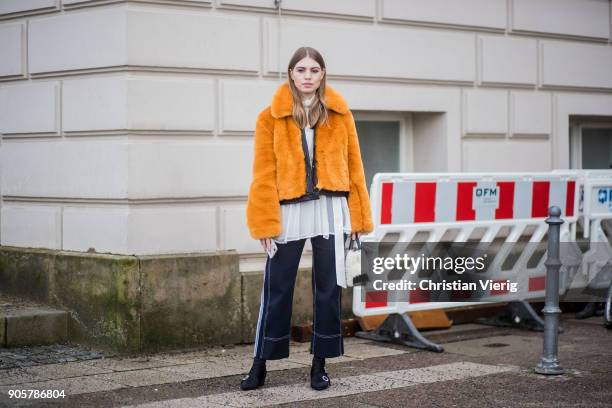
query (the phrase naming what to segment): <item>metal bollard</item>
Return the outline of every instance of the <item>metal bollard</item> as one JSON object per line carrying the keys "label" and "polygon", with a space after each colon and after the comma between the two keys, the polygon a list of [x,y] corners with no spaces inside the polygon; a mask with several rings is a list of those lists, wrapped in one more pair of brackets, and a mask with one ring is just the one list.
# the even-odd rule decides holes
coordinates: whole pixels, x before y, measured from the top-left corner
{"label": "metal bollard", "polygon": [[561,265],[559,253],[560,241],[560,226],[564,221],[560,218],[561,212],[560,208],[556,206],[549,207],[549,216],[545,221],[549,225],[548,238],[548,256],[545,262],[547,269],[546,276],[545,299],[545,305],[543,310],[544,318],[544,331],[543,354],[542,359],[535,368],[535,372],[546,375],[556,375],[564,373],[564,369],[560,366],[558,358],[558,337],[559,319],[561,312],[559,305],[559,272]]}

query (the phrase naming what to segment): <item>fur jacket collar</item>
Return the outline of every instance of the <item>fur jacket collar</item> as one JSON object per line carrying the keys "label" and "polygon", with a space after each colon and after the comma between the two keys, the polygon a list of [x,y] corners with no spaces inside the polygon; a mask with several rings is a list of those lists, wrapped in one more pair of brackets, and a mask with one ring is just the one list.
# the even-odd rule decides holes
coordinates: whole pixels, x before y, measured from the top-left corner
{"label": "fur jacket collar", "polygon": [[[287,82],[284,82],[278,89],[273,97],[271,105],[271,115],[277,119],[292,115],[293,101],[290,88]],[[345,100],[341,95],[328,85],[325,86],[325,103],[326,107],[342,115],[346,114],[349,110],[348,105]]]}

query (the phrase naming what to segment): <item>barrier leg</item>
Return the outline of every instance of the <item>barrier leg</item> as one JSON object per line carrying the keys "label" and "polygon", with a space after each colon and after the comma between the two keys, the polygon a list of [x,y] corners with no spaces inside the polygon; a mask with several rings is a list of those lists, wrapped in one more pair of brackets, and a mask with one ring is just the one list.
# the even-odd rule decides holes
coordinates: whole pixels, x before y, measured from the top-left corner
{"label": "barrier leg", "polygon": [[393,313],[388,316],[385,320],[378,328],[371,332],[359,331],[354,334],[358,337],[377,341],[390,342],[403,345],[436,352],[444,352],[443,346],[432,342],[425,338],[421,334],[411,321],[410,317],[403,314]]}
{"label": "barrier leg", "polygon": [[586,306],[580,312],[576,313],[575,319],[586,319],[590,317],[603,315],[603,309],[600,309],[600,303],[598,302],[590,302],[586,304]]}
{"label": "barrier leg", "polygon": [[[535,331],[544,331],[544,321],[537,314],[528,302],[522,300],[520,301],[512,301],[507,304],[506,307],[491,319],[476,319],[477,323],[492,325],[502,327],[513,327],[524,328]],[[562,332],[561,327],[558,331]]]}

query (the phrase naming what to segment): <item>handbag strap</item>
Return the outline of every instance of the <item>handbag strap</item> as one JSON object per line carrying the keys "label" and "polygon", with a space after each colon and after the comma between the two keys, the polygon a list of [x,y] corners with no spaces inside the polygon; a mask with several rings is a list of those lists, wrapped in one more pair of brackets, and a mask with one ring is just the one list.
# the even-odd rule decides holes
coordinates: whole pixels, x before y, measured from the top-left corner
{"label": "handbag strap", "polygon": [[361,250],[361,243],[358,236],[356,240],[351,237],[349,244],[349,250],[352,250],[353,248],[353,243],[356,243],[356,248],[360,250]]}

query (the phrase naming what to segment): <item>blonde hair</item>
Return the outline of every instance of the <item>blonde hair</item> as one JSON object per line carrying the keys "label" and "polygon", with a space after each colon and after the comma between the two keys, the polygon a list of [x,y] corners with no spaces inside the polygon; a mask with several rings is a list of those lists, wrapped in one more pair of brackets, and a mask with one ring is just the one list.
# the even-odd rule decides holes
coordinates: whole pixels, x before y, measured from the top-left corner
{"label": "blonde hair", "polygon": [[[319,64],[322,69],[325,69],[325,63],[322,56],[316,49],[309,47],[300,47],[295,52],[289,62],[287,73],[289,87],[292,93],[293,103],[292,115],[295,121],[301,128],[305,127],[308,123],[306,111],[302,104],[300,93],[291,79],[290,71],[294,69],[295,65],[304,58],[309,57],[313,59]],[[319,87],[315,92],[314,100],[310,107],[309,115],[311,128],[315,126],[318,122],[323,123],[329,126],[329,116],[325,101],[326,73],[322,79]]]}

